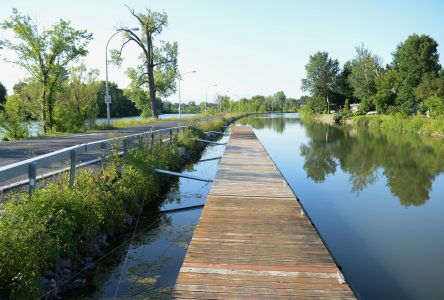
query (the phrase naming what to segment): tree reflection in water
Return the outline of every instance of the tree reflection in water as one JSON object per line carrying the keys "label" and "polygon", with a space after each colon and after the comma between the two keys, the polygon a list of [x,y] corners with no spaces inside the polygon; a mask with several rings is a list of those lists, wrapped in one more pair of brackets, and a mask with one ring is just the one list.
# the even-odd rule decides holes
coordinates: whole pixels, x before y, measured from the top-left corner
{"label": "tree reflection in water", "polygon": [[391,191],[400,201],[403,206],[420,206],[428,200],[433,181],[438,174],[444,171],[444,142],[440,139],[389,131],[343,128],[321,124],[306,123],[305,126],[309,142],[300,146],[300,155],[305,158],[304,168],[308,177],[317,182],[323,182],[329,174],[334,175],[339,165],[341,170],[349,175],[349,179],[352,186],[352,192],[359,192],[378,180],[378,174],[385,176],[387,180],[387,184]]}

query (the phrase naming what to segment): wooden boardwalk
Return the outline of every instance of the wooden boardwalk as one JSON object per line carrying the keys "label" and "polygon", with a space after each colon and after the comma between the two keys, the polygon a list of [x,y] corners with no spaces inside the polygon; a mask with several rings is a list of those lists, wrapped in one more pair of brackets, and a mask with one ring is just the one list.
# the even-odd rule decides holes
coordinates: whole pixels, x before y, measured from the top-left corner
{"label": "wooden boardwalk", "polygon": [[301,213],[301,208],[290,188],[284,184],[284,180],[250,127],[236,126],[233,130],[221,162],[214,182],[188,250],[174,289],[173,298],[180,299],[291,299],[311,298],[334,299],[355,299],[354,294],[346,283],[341,283],[337,267],[308,218]]}

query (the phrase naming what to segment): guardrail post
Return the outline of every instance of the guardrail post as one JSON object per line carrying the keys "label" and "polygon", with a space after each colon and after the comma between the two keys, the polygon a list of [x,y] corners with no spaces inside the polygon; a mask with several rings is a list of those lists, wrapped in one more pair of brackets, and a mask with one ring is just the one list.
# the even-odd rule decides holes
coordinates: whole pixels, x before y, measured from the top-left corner
{"label": "guardrail post", "polygon": [[154,144],[154,132],[152,132],[151,135],[151,146],[155,145]]}
{"label": "guardrail post", "polygon": [[101,163],[102,168],[103,168],[105,164],[106,154],[106,145],[103,141],[101,144],[101,148],[100,146],[102,152]]}
{"label": "guardrail post", "polygon": [[138,137],[139,149],[140,150],[144,149],[143,148],[143,138],[144,137],[140,136]]}
{"label": "guardrail post", "polygon": [[163,141],[161,140],[163,140],[163,136],[161,132],[159,135],[160,135],[160,143],[161,145]]}
{"label": "guardrail post", "polygon": [[37,170],[36,164],[37,163],[33,162],[29,164],[28,176],[29,182],[29,195],[31,196],[33,193],[36,187],[36,168]]}
{"label": "guardrail post", "polygon": [[74,186],[75,177],[76,169],[76,151],[74,148],[70,153],[70,175],[69,186],[72,187]]}
{"label": "guardrail post", "polygon": [[127,156],[128,146],[128,142],[126,138],[124,138],[123,141],[123,160],[126,160]]}
{"label": "guardrail post", "polygon": [[173,131],[171,128],[169,131],[170,138],[169,136],[169,141],[172,142],[173,138]]}

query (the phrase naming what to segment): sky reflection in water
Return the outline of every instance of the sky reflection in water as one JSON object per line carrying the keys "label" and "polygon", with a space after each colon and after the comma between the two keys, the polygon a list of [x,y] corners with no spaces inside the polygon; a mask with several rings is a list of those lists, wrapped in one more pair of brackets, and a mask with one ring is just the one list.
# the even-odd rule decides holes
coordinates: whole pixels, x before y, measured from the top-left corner
{"label": "sky reflection in water", "polygon": [[363,299],[435,299],[444,294],[444,286],[441,279],[444,268],[444,241],[442,233],[444,226],[444,141],[440,139],[399,133],[391,131],[375,131],[346,129],[319,124],[304,124],[293,116],[280,117],[276,115],[272,118],[261,118],[249,117],[241,122],[253,126],[257,135],[307,210],[337,261],[342,267],[348,281]]}

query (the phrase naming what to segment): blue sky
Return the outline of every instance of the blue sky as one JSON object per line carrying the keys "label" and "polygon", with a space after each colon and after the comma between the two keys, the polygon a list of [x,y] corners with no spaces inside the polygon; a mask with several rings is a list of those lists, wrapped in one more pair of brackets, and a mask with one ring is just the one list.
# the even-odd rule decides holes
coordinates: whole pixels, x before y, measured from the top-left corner
{"label": "blue sky", "polygon": [[[181,72],[196,70],[196,74],[188,74],[182,84],[182,100],[204,101],[206,86],[216,83],[217,87],[209,89],[209,98],[213,100],[216,94],[227,94],[235,98],[248,97],[258,94],[269,95],[281,90],[291,97],[301,97],[300,83],[305,74],[304,67],[310,55],[318,51],[327,51],[334,58],[339,59],[341,65],[355,55],[355,47],[363,43],[372,51],[380,55],[385,63],[391,62],[391,54],[399,43],[405,40],[411,33],[428,34],[439,43],[439,52],[443,54],[444,36],[444,1],[380,1],[340,1],[255,0],[152,0],[146,1],[126,0],[90,1],[82,0],[71,1],[63,0],[0,0],[0,20],[5,20],[11,13],[13,7],[35,19],[40,27],[48,27],[60,18],[71,20],[73,26],[80,29],[86,29],[95,36],[89,47],[90,52],[84,60],[89,67],[99,69],[101,78],[105,78],[105,44],[115,27],[122,25],[132,26],[137,25],[126,9],[124,3],[138,11],[149,9],[167,12],[170,24],[160,38],[179,42],[179,68]],[[125,63],[121,69],[110,67],[109,79],[124,87],[129,83],[123,70],[135,64],[139,50],[133,46],[124,51]],[[0,81],[11,91],[13,84],[27,74],[15,66],[0,61]],[[111,43],[111,47],[118,48],[122,38],[116,36]],[[172,95],[168,100],[177,101],[177,95]],[[0,30],[0,39],[8,35]],[[2,53],[3,58],[8,57],[8,53]],[[444,64],[442,54],[439,61]]]}

